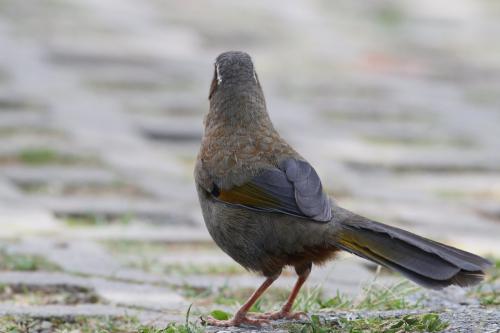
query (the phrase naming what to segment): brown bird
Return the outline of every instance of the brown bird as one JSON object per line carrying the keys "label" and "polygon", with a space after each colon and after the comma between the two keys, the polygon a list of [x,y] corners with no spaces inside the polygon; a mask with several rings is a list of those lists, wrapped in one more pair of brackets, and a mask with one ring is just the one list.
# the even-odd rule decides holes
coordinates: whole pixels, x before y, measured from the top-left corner
{"label": "brown bird", "polygon": [[[319,177],[314,168],[283,139],[274,128],[267,112],[264,95],[250,56],[242,52],[224,52],[216,58],[214,75],[209,92],[210,108],[205,120],[205,131],[195,169],[195,180],[203,215],[208,231],[219,247],[247,270],[259,272],[267,278],[230,320],[221,321],[208,317],[208,324],[220,326],[237,326],[241,324],[260,325],[270,319],[298,318],[303,314],[291,312],[294,300],[311,271],[312,264],[320,264],[334,257],[337,251],[344,250],[396,271],[418,284],[428,288],[439,289],[450,285],[467,286],[480,282],[484,276],[484,270],[492,264],[482,257],[424,238],[401,229],[375,222],[337,206],[324,191]],[[249,316],[248,311],[265,290],[277,279],[285,266],[293,266],[299,278],[286,302],[279,312]]]}

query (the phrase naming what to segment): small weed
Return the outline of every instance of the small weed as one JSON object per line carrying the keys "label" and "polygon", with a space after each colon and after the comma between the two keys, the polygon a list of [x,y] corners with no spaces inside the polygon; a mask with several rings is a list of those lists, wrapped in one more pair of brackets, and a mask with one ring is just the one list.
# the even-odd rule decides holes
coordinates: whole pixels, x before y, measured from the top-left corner
{"label": "small weed", "polygon": [[163,328],[159,328],[141,324],[137,318],[132,316],[112,317],[86,317],[41,319],[25,317],[20,317],[8,316],[0,317],[0,331],[7,333],[23,333],[43,331],[58,332],[70,332],[93,333],[93,332],[106,333],[200,333],[204,332],[204,327],[197,322],[193,322],[189,321],[189,309],[186,318],[185,324],[172,323]]}
{"label": "small weed", "polygon": [[388,287],[379,285],[373,283],[364,288],[362,294],[355,299],[350,298],[338,292],[334,297],[327,299],[323,298],[321,288],[317,287],[309,290],[307,289],[300,293],[294,305],[294,309],[307,312],[324,309],[335,310],[349,310],[353,309],[362,310],[391,310],[413,308],[417,307],[419,302],[413,303],[409,303],[406,299],[406,297],[417,292],[420,289],[407,281],[403,281],[394,285]]}
{"label": "small weed", "polygon": [[20,317],[6,316],[0,318],[0,325],[2,332],[11,333],[22,333],[43,331],[58,332],[76,332],[89,333],[93,332],[108,333],[120,333],[137,332],[140,325],[136,317],[86,317],[64,318],[41,319],[26,317]]}
{"label": "small weed", "polygon": [[76,286],[42,286],[18,284],[0,286],[0,302],[11,302],[22,305],[43,305],[56,304],[71,305],[83,303],[90,304],[94,304],[100,301],[99,296],[92,290]]}
{"label": "small weed", "polygon": [[32,255],[16,254],[12,254],[8,253],[4,250],[0,249],[0,271],[35,271],[39,270],[48,271],[56,271],[61,269],[58,266],[39,256]]}
{"label": "small weed", "polygon": [[388,287],[372,284],[365,288],[363,297],[359,301],[354,304],[356,309],[371,310],[392,310],[414,308],[418,306],[418,302],[415,304],[410,304],[406,299],[406,297],[417,292],[420,288],[405,280],[398,283],[392,286]]}
{"label": "small weed", "polygon": [[211,241],[189,242],[181,242],[177,243],[173,242],[161,242],[133,240],[107,240],[102,243],[112,252],[116,254],[129,255],[129,254],[152,255],[168,253],[176,251],[191,251],[195,252],[200,251],[219,251],[215,244]]}
{"label": "small weed", "polygon": [[139,197],[140,198],[150,197],[150,194],[135,185],[118,181],[106,183],[57,183],[35,182],[17,182],[17,186],[26,193],[31,194],[42,194],[60,196],[87,196],[98,197],[115,196],[135,198]]}
{"label": "small weed", "polygon": [[361,332],[365,331],[390,333],[403,332],[440,332],[448,327],[448,323],[442,321],[437,314],[429,313],[431,314],[417,315],[408,315],[401,318],[389,318],[385,319],[379,318],[371,318],[351,320],[343,318],[338,321],[338,323],[342,330],[349,332]]}
{"label": "small weed", "polygon": [[158,328],[146,326],[139,327],[137,333],[201,333],[205,331],[202,325],[190,323],[188,325],[184,324],[170,323],[164,328]]}
{"label": "small weed", "polygon": [[500,306],[500,291],[497,283],[500,281],[500,258],[489,257],[490,261],[493,263],[493,267],[487,276],[484,282],[475,287],[467,294],[471,297],[477,298],[482,306]]}
{"label": "small weed", "polygon": [[365,318],[350,320],[346,318],[340,318],[336,321],[328,323],[324,322],[316,315],[311,316],[311,321],[306,324],[292,324],[287,327],[290,332],[301,333],[320,333],[341,332],[358,333],[368,332],[391,333],[416,332],[440,332],[448,327],[448,323],[442,321],[437,314],[432,313],[421,315],[408,315],[401,318],[382,318],[378,317],[370,318]]}
{"label": "small weed", "polygon": [[192,305],[190,305],[186,313],[185,322],[184,324],[172,323],[168,324],[167,327],[161,329],[145,326],[141,326],[138,331],[140,333],[201,333],[205,331],[203,326],[196,322],[191,322],[189,316],[190,318],[190,314]]}
{"label": "small weed", "polygon": [[475,295],[478,297],[480,304],[484,306],[500,306],[500,290],[496,290],[486,291],[483,290]]}
{"label": "small weed", "polygon": [[[414,308],[419,305],[419,299],[416,303],[411,303],[406,300],[406,296],[415,293],[419,288],[406,281],[403,281],[399,283],[389,287],[371,284],[365,288],[362,295],[356,299],[351,298],[341,294],[338,292],[333,298],[324,298],[320,287],[310,289],[306,289],[300,292],[294,304],[294,311],[299,311],[310,312],[322,310],[390,310]],[[207,289],[202,290],[190,288],[185,289],[186,296],[196,300],[196,304],[217,304],[234,307],[239,307],[251,294],[253,290],[248,288],[242,289],[231,289],[226,286],[214,291]],[[250,312],[264,312],[277,309],[285,302],[289,294],[289,290],[272,288],[266,294],[255,303],[250,310]]]}
{"label": "small weed", "polygon": [[337,294],[332,298],[326,300],[318,299],[318,303],[321,309],[348,309],[352,308],[353,304],[353,300],[344,295],[340,294],[340,293],[337,289]]}
{"label": "small weed", "polygon": [[212,291],[210,288],[198,287],[194,287],[190,285],[186,284],[181,286],[181,291],[184,297],[192,299],[203,299],[208,297],[212,295]]}
{"label": "small weed", "polygon": [[317,286],[313,288],[307,288],[301,291],[295,300],[293,308],[298,311],[302,311],[307,312],[317,310],[323,308],[323,304],[329,303],[329,301],[323,299],[322,294],[323,292],[320,286]]}
{"label": "small weed", "polygon": [[132,214],[126,214],[122,216],[111,218],[109,216],[105,216],[97,214],[78,214],[80,215],[67,216],[64,221],[68,226],[73,227],[91,227],[109,225],[129,225],[133,218]]}
{"label": "small weed", "polygon": [[53,150],[49,149],[41,148],[43,149],[26,149],[22,151],[18,154],[18,158],[22,163],[34,165],[49,164],[54,163],[58,161],[66,159],[62,156]]}
{"label": "small weed", "polygon": [[214,319],[221,320],[228,320],[231,316],[232,315],[224,311],[220,310],[213,310],[210,314]]}
{"label": "small weed", "polygon": [[90,165],[94,165],[99,164],[98,160],[94,157],[87,156],[83,157],[65,153],[61,153],[49,148],[27,148],[17,153],[18,154],[0,156],[0,164],[22,164],[35,166],[46,165],[73,165],[77,164]]}
{"label": "small weed", "polygon": [[152,258],[144,256],[140,256],[129,259],[126,264],[132,268],[138,268],[146,272],[159,274],[180,275],[237,275],[245,272],[243,268],[234,264],[205,264],[183,263],[163,263],[157,258]]}

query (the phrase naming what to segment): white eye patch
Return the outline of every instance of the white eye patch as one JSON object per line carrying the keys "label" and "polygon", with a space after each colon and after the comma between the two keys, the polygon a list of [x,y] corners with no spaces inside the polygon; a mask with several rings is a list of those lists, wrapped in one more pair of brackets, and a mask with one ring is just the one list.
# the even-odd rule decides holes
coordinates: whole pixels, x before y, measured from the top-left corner
{"label": "white eye patch", "polygon": [[217,63],[215,64],[216,70],[217,82],[219,86],[222,82],[222,76],[220,74],[219,70],[219,66]]}

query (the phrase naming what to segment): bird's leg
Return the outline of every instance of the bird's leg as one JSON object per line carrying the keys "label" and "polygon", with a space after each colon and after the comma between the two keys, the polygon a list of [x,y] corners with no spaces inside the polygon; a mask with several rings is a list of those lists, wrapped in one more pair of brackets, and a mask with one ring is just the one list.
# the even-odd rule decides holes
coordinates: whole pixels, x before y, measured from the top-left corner
{"label": "bird's leg", "polygon": [[307,314],[303,312],[291,312],[294,302],[301,288],[307,279],[311,271],[312,264],[309,264],[303,267],[295,268],[299,276],[286,302],[283,306],[280,311],[261,314],[256,314],[253,318],[262,319],[274,320],[281,319],[300,319],[303,317],[307,317]]}
{"label": "bird's leg", "polygon": [[205,321],[208,325],[228,327],[233,326],[239,326],[240,324],[244,324],[256,326],[260,326],[269,322],[264,318],[251,318],[247,317],[247,313],[252,306],[265,291],[279,276],[279,274],[272,276],[267,278],[263,283],[250,297],[236,313],[231,320],[217,320],[212,317],[208,317]]}

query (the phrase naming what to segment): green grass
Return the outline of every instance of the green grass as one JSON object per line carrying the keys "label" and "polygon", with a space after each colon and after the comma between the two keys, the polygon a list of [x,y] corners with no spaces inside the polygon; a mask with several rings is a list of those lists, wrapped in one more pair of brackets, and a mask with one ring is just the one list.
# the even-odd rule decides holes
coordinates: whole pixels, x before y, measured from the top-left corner
{"label": "green grass", "polygon": [[[7,316],[0,318],[0,331],[7,333],[19,333],[38,332],[41,327],[48,327],[47,331],[54,332],[68,332],[91,333],[97,332],[102,333],[125,333],[140,332],[143,327],[135,317],[88,317],[64,318],[51,318],[41,319],[26,317],[17,317]],[[145,330],[141,332],[156,332],[151,330]]]}
{"label": "green grass", "polygon": [[499,286],[500,278],[500,258],[488,257],[493,264],[493,268],[488,272],[484,283],[479,284],[478,286],[469,291],[468,296],[478,299],[481,305],[487,307],[489,306],[496,307],[500,306],[500,290]]}
{"label": "green grass", "polygon": [[68,332],[89,333],[192,333],[201,333],[205,331],[203,326],[197,321],[192,323],[189,319],[189,308],[188,310],[185,323],[181,324],[177,323],[171,323],[162,328],[141,324],[137,318],[133,316],[111,317],[88,317],[80,316],[73,318],[69,317],[61,318],[50,318],[42,319],[26,317],[27,316],[19,317],[8,316],[0,317],[0,332],[5,333],[21,333],[38,332],[42,326],[48,327],[47,331],[64,333]]}
{"label": "green grass", "polygon": [[0,271],[36,271],[40,270],[47,271],[56,271],[61,269],[57,265],[51,262],[40,256],[33,255],[15,254],[11,254],[0,248]]}
{"label": "green grass", "polygon": [[[421,289],[408,281],[404,280],[391,286],[385,286],[374,283],[372,283],[363,288],[363,292],[356,297],[349,297],[338,292],[334,297],[327,298],[323,296],[322,287],[318,287],[310,289],[306,288],[300,292],[294,304],[294,311],[312,312],[321,310],[325,311],[346,310],[377,310],[381,311],[388,310],[414,309],[419,307],[421,299],[414,301],[408,301],[407,297],[417,293]],[[251,288],[231,288],[228,286],[223,286],[215,290],[195,288],[187,285],[182,288],[184,296],[191,299],[197,303],[208,304],[216,304],[233,307],[236,309],[247,300],[254,290]],[[282,288],[270,288],[252,307],[251,312],[264,312],[279,309],[286,300],[289,294],[290,290]]]}
{"label": "green grass", "polygon": [[[223,286],[212,291],[210,288],[195,288],[186,284],[182,289],[183,296],[191,300],[197,305],[212,305],[214,304],[238,308],[243,304],[254,291],[252,288],[231,288],[227,286]],[[258,300],[249,311],[253,312],[263,312],[271,310],[277,310],[288,297],[289,290],[281,288],[273,288],[266,291],[265,295]],[[216,311],[221,311],[217,309]]]}
{"label": "green grass", "polygon": [[71,305],[86,303],[84,304],[92,304],[99,303],[100,301],[99,297],[93,290],[81,287],[73,286],[41,286],[21,284],[14,284],[12,285],[0,285],[0,302],[7,302],[22,305],[50,305],[54,304]]}
{"label": "green grass", "polygon": [[0,164],[22,164],[35,166],[60,164],[61,165],[73,165],[77,164],[88,165],[94,165],[98,164],[98,160],[94,157],[85,156],[85,157],[58,152],[50,148],[26,148],[13,155],[8,155],[0,156]]}
{"label": "green grass", "polygon": [[500,306],[500,291],[496,289],[487,290],[486,288],[481,288],[481,290],[477,292],[476,293],[475,298],[476,296],[479,300],[480,304],[484,306],[489,306],[496,307]]}
{"label": "green grass", "polygon": [[205,332],[204,326],[198,323],[198,321],[194,322],[190,321],[190,314],[192,305],[190,305],[186,313],[185,321],[183,324],[177,323],[172,323],[168,324],[165,328],[157,328],[145,326],[140,326],[137,332],[142,333],[200,333]]}
{"label": "green grass", "polygon": [[148,327],[146,326],[140,327],[137,332],[140,333],[198,333],[205,332],[204,328],[199,325],[196,326],[192,324],[187,325],[183,324],[172,323],[163,328]]}
{"label": "green grass", "polygon": [[138,255],[153,255],[166,253],[176,251],[220,251],[212,241],[188,242],[178,242],[180,243],[157,241],[125,240],[108,240],[101,243],[114,254],[119,254],[126,255],[131,254]]}
{"label": "green grass", "polygon": [[[313,312],[321,311],[360,310],[376,311],[414,309],[418,307],[420,300],[413,302],[406,301],[407,296],[414,294],[420,289],[406,280],[391,286],[384,286],[373,283],[366,286],[358,297],[350,297],[338,293],[334,297],[328,298],[323,297],[321,288],[306,289],[299,294],[294,305],[294,311]],[[194,289],[186,288],[186,297],[191,297],[198,304],[218,304],[238,309],[254,290],[249,289],[222,287],[215,291]],[[271,288],[255,303],[249,312],[264,312],[279,309],[286,300],[290,290]],[[333,331],[323,331],[314,329],[311,325],[299,326],[306,332],[337,332],[339,328]],[[378,329],[387,322],[373,322],[371,318],[366,324],[373,323]],[[366,332],[358,329],[354,326],[353,330],[341,330],[341,332]],[[211,312],[221,313],[230,317],[230,313],[218,309]],[[363,325],[361,321],[349,325]],[[391,325],[396,324],[395,320]]]}
{"label": "green grass", "polygon": [[67,159],[60,154],[55,151],[51,149],[45,148],[40,148],[38,149],[34,148],[32,149],[26,149],[22,151],[18,155],[18,159],[23,163],[33,165],[37,165],[50,164],[62,161]]}
{"label": "green grass", "polygon": [[60,196],[88,196],[96,197],[115,196],[135,198],[140,197],[140,198],[151,197],[151,195],[137,186],[135,185],[119,181],[112,181],[114,182],[102,183],[85,183],[79,184],[69,183],[31,182],[16,182],[16,185],[24,192],[30,194],[44,194]]}
{"label": "green grass", "polygon": [[338,332],[361,333],[367,332],[390,333],[417,332],[440,332],[448,327],[448,323],[442,321],[437,314],[430,313],[421,315],[409,315],[398,318],[382,318],[378,317],[354,319],[350,320],[346,318],[340,318],[335,321],[329,322],[324,322],[318,316],[313,315],[310,322],[306,324],[291,324],[287,325],[288,331],[295,333],[323,333]]}
{"label": "green grass", "polygon": [[108,225],[114,224],[115,225],[129,225],[133,217],[132,214],[126,214],[122,216],[118,217],[112,219],[108,217],[96,214],[84,214],[86,215],[71,216],[65,217],[64,221],[68,226],[73,227],[92,227]]}
{"label": "green grass", "polygon": [[146,257],[145,256],[128,262],[127,266],[133,268],[138,268],[146,272],[152,273],[163,274],[186,275],[234,275],[241,274],[245,272],[243,268],[235,264],[195,264],[185,263],[187,264],[179,263],[161,263],[158,259]]}
{"label": "green grass", "polygon": [[407,281],[405,280],[390,286],[385,286],[374,283],[370,284],[363,288],[363,292],[358,297],[352,298],[338,292],[333,298],[323,298],[320,286],[312,289],[307,289],[300,293],[294,305],[294,310],[307,312],[311,311],[326,310],[397,310],[402,309],[415,308],[419,306],[419,301],[415,302],[409,302],[406,297],[416,293],[420,288]]}

